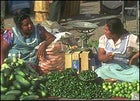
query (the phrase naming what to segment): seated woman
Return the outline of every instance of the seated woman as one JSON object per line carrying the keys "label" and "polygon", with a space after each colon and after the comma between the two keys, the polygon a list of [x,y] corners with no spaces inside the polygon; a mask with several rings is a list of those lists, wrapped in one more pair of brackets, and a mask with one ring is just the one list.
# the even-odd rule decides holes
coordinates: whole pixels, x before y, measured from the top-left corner
{"label": "seated woman", "polygon": [[129,32],[125,30],[121,21],[119,18],[110,18],[112,19],[108,19],[104,27],[104,32],[106,33],[99,38],[98,58],[102,63],[102,66],[96,69],[95,72],[99,75],[97,76],[104,78],[102,79],[114,78],[119,80],[132,82],[136,80],[139,81],[139,66],[135,65],[134,65],[137,60],[138,62],[139,56],[139,40],[138,36],[128,33]]}
{"label": "seated woman", "polygon": [[[46,53],[46,50],[47,46],[55,40],[55,36],[54,36],[50,33],[46,31],[46,29],[42,26],[38,24],[36,25],[34,25],[30,18],[30,16],[26,14],[21,12],[21,13],[15,15],[14,18],[13,17],[16,26],[14,28],[13,26],[11,30],[5,30],[2,37],[1,42],[1,64],[3,63],[5,58],[15,56],[24,59],[26,61],[36,65],[38,64],[38,60],[37,57],[45,57]],[[43,42],[37,50],[34,48],[39,45],[42,41]]]}

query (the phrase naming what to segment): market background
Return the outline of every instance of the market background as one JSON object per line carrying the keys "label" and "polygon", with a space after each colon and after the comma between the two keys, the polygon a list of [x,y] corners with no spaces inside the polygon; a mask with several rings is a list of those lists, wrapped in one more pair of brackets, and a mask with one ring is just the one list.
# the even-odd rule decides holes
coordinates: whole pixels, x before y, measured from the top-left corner
{"label": "market background", "polygon": [[[80,14],[78,14],[75,16],[68,17],[67,19],[62,19],[60,25],[64,27],[66,30],[67,31],[71,32],[74,36],[75,35],[81,34],[76,31],[76,30],[71,27],[73,26],[69,26],[69,23],[73,22],[74,23],[78,21],[80,22],[81,21],[85,21],[97,24],[98,26],[98,28],[93,31],[94,35],[91,37],[89,38],[92,40],[98,40],[101,35],[103,35],[103,27],[105,23],[105,20],[109,18],[116,17],[122,18],[121,14],[114,15],[108,14],[100,14],[100,1],[81,1],[80,4]],[[135,33],[136,32],[138,27],[137,26],[136,17],[131,15],[127,19],[125,28],[129,31],[133,33]],[[11,28],[14,24],[13,20],[12,15],[8,14],[6,14],[5,21],[5,28]],[[32,11],[31,17],[34,23],[36,23],[34,13],[34,11]],[[53,99],[53,100],[56,99],[58,100],[59,99],[56,97],[57,98],[52,97],[54,98],[50,98],[50,100]],[[59,100],[64,100],[66,99],[61,98]],[[118,99],[120,99],[119,97]],[[99,98],[98,100],[100,100]]]}
{"label": "market background", "polygon": [[[66,29],[65,31],[69,31],[70,32],[74,35],[77,35],[81,33],[78,32],[70,26],[69,27],[69,23],[74,22],[81,21],[85,21],[93,23],[98,25],[98,28],[95,29],[93,33],[95,34],[89,38],[92,40],[98,40],[101,35],[103,35],[103,27],[105,23],[105,20],[109,18],[116,17],[122,18],[122,14],[121,13],[116,15],[108,14],[100,14],[100,1],[80,1],[80,6],[79,11],[80,9],[79,13],[81,14],[77,14],[73,16],[69,17],[65,18],[67,19],[62,19],[60,25]],[[129,31],[133,33],[135,33],[138,29],[137,25],[136,16],[131,15],[127,17],[126,22],[125,28]],[[13,19],[11,14],[7,14],[7,13],[6,11],[5,22],[5,28],[11,28],[14,24]],[[34,23],[38,23],[35,20],[35,13],[36,12],[32,11],[31,17]]]}

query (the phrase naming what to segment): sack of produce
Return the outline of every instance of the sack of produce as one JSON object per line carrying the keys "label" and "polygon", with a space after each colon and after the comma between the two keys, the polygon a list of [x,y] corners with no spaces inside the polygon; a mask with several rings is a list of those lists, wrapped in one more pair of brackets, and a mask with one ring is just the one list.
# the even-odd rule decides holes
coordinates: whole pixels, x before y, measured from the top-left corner
{"label": "sack of produce", "polygon": [[50,71],[59,70],[60,71],[64,69],[64,63],[65,53],[63,49],[64,49],[64,45],[60,42],[62,41],[58,41],[56,42],[52,42],[54,43],[50,44],[46,50],[46,57],[44,58],[39,58],[39,68],[42,73],[48,73]]}
{"label": "sack of produce", "polygon": [[[46,56],[45,58],[41,58],[41,57],[37,60],[39,60],[39,70],[43,73],[47,73],[51,71],[58,70],[60,71],[64,69],[65,63],[65,52],[67,49],[67,44],[66,46],[64,42],[63,44],[62,38],[61,40],[62,36],[64,36],[66,34],[72,34],[68,32],[61,32],[56,34],[55,33],[56,39],[47,47],[46,52]],[[35,48],[38,49],[38,48],[40,45]]]}

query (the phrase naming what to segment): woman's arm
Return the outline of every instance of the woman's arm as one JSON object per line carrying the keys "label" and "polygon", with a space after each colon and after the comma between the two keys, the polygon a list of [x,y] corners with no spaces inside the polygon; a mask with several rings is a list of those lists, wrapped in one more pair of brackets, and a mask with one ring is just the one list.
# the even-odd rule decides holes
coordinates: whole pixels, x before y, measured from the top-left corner
{"label": "woman's arm", "polygon": [[105,35],[102,35],[99,39],[98,52],[98,57],[99,61],[104,62],[106,62],[113,59],[113,55],[112,52],[111,52],[107,54],[105,50],[104,49],[106,45],[106,41],[107,39]]}
{"label": "woman's arm", "polygon": [[39,46],[37,53],[37,56],[39,57],[42,56],[40,57],[45,57],[46,53],[46,49],[48,45],[49,45],[54,41],[56,37],[52,34],[47,31],[46,30],[43,26],[39,26],[39,30],[40,29],[42,33],[41,34],[41,39],[45,41]]}
{"label": "woman's arm", "polygon": [[136,60],[140,57],[140,56],[138,51],[137,53],[133,55],[129,62],[129,64],[134,64]]}
{"label": "woman's arm", "polygon": [[113,59],[113,55],[114,56],[112,52],[111,52],[107,54],[106,53],[104,49],[105,48],[98,48],[98,57],[99,61],[104,62],[106,62]]}
{"label": "woman's arm", "polygon": [[2,38],[1,39],[1,66],[3,63],[5,58],[8,57],[8,52],[10,48],[10,46],[7,42],[7,41]]}

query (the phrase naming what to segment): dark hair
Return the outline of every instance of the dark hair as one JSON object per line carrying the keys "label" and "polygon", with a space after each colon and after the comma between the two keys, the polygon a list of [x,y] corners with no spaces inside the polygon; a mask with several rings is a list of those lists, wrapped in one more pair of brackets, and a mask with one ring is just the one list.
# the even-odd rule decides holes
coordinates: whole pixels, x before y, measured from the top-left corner
{"label": "dark hair", "polygon": [[13,19],[15,24],[16,24],[17,27],[20,27],[23,20],[29,18],[30,20],[30,16],[26,13],[22,12],[18,13],[15,14]]}
{"label": "dark hair", "polygon": [[106,23],[109,28],[110,32],[114,34],[121,35],[122,35],[125,29],[124,28],[123,24],[119,18],[109,18],[111,19],[107,19]]}

